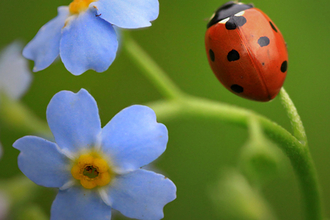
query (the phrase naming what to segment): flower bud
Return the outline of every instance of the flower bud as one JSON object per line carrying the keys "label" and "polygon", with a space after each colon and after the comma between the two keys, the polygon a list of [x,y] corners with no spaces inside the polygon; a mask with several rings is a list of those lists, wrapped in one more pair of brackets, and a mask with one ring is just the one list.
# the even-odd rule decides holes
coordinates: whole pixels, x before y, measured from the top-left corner
{"label": "flower bud", "polygon": [[219,220],[220,219],[225,220],[274,220],[276,219],[273,214],[267,203],[262,196],[256,189],[252,188],[246,179],[237,171],[233,169],[223,172],[221,179],[218,183],[213,189],[211,196],[217,209],[220,216]]}

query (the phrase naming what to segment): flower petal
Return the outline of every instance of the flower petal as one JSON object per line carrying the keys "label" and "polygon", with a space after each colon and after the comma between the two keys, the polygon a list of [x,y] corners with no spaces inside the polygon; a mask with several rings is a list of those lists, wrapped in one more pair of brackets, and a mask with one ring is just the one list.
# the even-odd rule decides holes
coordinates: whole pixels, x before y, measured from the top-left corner
{"label": "flower petal", "polygon": [[134,105],[124,109],[116,115],[114,117],[102,130],[102,141],[101,145],[105,153],[110,156],[114,166],[118,169],[117,172],[126,172],[134,170],[148,164],[160,156],[165,150],[168,139],[168,135],[166,127],[163,124],[157,123],[154,111],[148,107],[139,105]]}
{"label": "flower petal", "polygon": [[72,177],[69,170],[67,168],[67,164],[69,163],[69,159],[63,154],[59,150],[56,144],[38,137],[32,136],[26,136],[19,139],[13,144],[13,147],[21,151],[18,157],[18,165],[21,171],[30,179],[37,184],[47,187],[61,187]]}
{"label": "flower petal", "polygon": [[34,60],[35,66],[33,70],[34,72],[42,70],[48,67],[55,60],[59,53],[59,49],[61,36],[61,30],[64,26],[65,22],[69,15],[68,7],[63,6],[58,8],[58,16],[53,19],[47,23],[41,28],[33,39],[26,46],[23,51],[23,56],[30,60]]}
{"label": "flower petal", "polygon": [[67,25],[63,28],[62,37],[60,45],[60,56],[66,68],[74,75],[79,75],[89,69],[92,69],[98,72],[102,72],[108,69],[115,58],[118,44],[116,33],[112,25],[97,16],[95,8],[91,8],[84,13],[80,13],[77,17],[71,18]]}
{"label": "flower petal", "polygon": [[59,190],[59,191],[52,205],[51,212],[51,220],[70,220],[68,219],[77,220],[92,220],[109,220],[111,217],[111,208],[104,203],[101,199],[96,190],[86,190],[82,188],[72,187],[66,190]]}
{"label": "flower petal", "polygon": [[141,1],[133,0],[101,0],[90,3],[90,6],[96,7],[101,18],[102,18],[112,24],[117,26],[121,28],[139,28],[144,27],[151,26],[150,20],[151,21],[155,20],[158,16],[159,12],[159,4],[158,0],[139,0]]}
{"label": "flower petal", "polygon": [[141,219],[160,219],[164,217],[163,208],[166,204],[172,201],[176,198],[176,187],[173,182],[162,175],[154,173],[154,172],[141,169],[124,175],[117,176],[108,191],[109,200],[111,207],[119,211],[127,217]]}
{"label": "flower petal", "polygon": [[1,55],[0,62],[0,90],[4,92],[8,96],[13,99],[19,99],[26,91],[31,83],[32,77],[31,73],[28,67],[28,63],[26,59],[25,60],[21,54],[22,48],[22,44],[16,41],[11,44],[6,48],[4,50]]}
{"label": "flower petal", "polygon": [[62,91],[54,95],[49,104],[46,113],[49,126],[59,147],[74,152],[81,149],[93,147],[97,142],[97,137],[101,131],[101,127],[97,104],[93,97],[84,89],[81,89],[77,94],[69,91]]}

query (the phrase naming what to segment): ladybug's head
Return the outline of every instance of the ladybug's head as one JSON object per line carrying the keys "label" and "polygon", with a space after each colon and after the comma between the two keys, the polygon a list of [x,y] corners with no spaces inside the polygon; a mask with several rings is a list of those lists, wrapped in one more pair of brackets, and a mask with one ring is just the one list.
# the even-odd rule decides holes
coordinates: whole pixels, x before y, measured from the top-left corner
{"label": "ladybug's head", "polygon": [[222,20],[231,16],[241,11],[251,8],[253,8],[253,5],[251,4],[244,4],[239,2],[229,1],[216,10],[216,11],[211,19],[207,25],[207,29],[208,28]]}

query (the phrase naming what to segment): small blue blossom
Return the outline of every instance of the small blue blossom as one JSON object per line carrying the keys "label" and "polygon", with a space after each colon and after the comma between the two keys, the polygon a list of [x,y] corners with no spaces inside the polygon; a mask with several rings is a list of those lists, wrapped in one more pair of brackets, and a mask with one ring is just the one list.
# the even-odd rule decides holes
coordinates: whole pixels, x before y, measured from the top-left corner
{"label": "small blue blossom", "polygon": [[75,219],[84,220],[109,220],[111,216],[111,209],[117,210],[126,216],[131,218],[152,220],[163,218],[163,207],[176,198],[176,188],[173,182],[162,175],[141,168],[156,159],[165,151],[168,139],[167,129],[163,124],[157,123],[155,114],[152,109],[145,106],[135,105],[122,110],[102,129],[98,113],[98,107],[93,97],[86,90],[82,89],[77,93],[66,91],[61,91],[54,96],[47,107],[47,120],[54,137],[56,143],[34,136],[26,136],[17,140],[12,146],[21,151],[18,157],[18,165],[21,171],[30,179],[37,184],[47,187],[58,187],[59,191],[52,205],[51,220]]}
{"label": "small blue blossom", "polygon": [[15,41],[3,50],[0,56],[0,92],[12,99],[18,99],[26,92],[30,85],[32,80],[32,75],[29,69],[27,60],[21,55],[22,47],[21,43]]}
{"label": "small blue blossom", "polygon": [[68,6],[63,6],[58,8],[58,16],[50,21],[42,27],[32,41],[30,41],[24,49],[23,54],[28,59],[34,60],[35,64],[33,71],[39,71],[46,68],[59,56],[68,71],[75,75],[79,75],[91,68],[99,73],[107,70],[115,58],[118,47],[117,35],[115,29],[116,27],[130,29],[146,27],[151,25],[150,21],[154,20],[158,17],[159,11],[159,0],[75,0]]}
{"label": "small blue blossom", "polygon": [[[19,99],[26,92],[30,85],[32,80],[32,75],[29,69],[27,60],[21,55],[21,53],[23,46],[17,41],[15,41],[2,50],[0,57],[0,97],[3,95],[15,100]],[[1,142],[0,145],[0,159],[3,153]],[[1,99],[0,104],[1,106]]]}

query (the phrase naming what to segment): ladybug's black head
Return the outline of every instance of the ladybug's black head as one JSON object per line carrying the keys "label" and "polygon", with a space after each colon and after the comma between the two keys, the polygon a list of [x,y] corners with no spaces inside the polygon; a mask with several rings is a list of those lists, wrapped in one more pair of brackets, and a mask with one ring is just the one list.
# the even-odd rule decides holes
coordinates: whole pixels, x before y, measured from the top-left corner
{"label": "ladybug's black head", "polygon": [[237,2],[231,1],[229,1],[216,10],[215,14],[214,15],[207,25],[207,29],[208,28],[222,20],[235,14],[241,11],[251,8],[253,8],[253,5],[251,4],[245,4]]}

